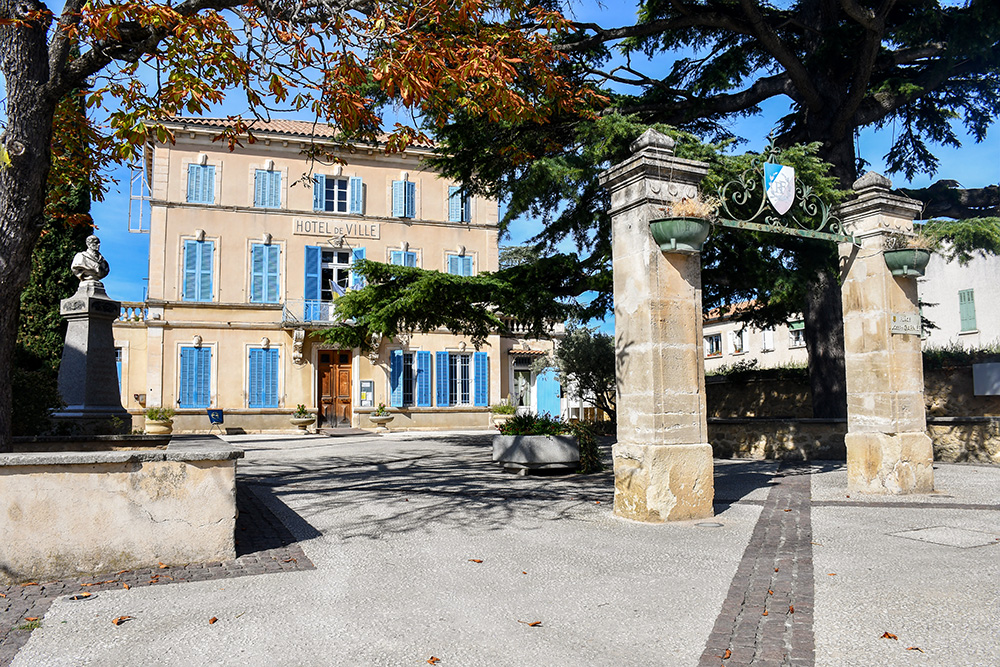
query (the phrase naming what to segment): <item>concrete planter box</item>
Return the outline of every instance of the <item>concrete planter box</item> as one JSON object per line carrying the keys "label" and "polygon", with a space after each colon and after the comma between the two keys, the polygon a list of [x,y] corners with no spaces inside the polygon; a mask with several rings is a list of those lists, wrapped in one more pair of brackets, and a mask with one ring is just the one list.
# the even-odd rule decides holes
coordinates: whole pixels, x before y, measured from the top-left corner
{"label": "concrete planter box", "polygon": [[519,474],[525,474],[530,470],[574,470],[579,467],[580,455],[579,443],[575,437],[566,435],[550,436],[519,435],[515,436],[496,435],[493,439],[493,461],[498,463],[508,471],[515,471]]}
{"label": "concrete planter box", "polygon": [[0,455],[0,571],[0,583],[47,580],[155,566],[160,562],[169,565],[226,560],[235,558],[234,534],[236,513],[235,482],[236,462],[244,453],[213,436],[175,436],[165,449],[82,451],[38,451]]}

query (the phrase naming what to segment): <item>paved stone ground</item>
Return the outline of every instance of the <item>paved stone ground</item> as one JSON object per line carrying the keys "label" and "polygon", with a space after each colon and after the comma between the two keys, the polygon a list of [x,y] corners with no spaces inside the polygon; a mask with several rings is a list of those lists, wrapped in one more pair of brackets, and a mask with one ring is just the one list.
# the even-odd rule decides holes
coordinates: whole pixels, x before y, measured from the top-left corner
{"label": "paved stone ground", "polygon": [[784,465],[776,476],[728,594],[699,663],[700,667],[718,666],[743,667],[751,664],[770,667],[782,665],[803,666],[814,664],[813,614],[814,597],[810,511],[810,467]]}
{"label": "paved stone ground", "polygon": [[0,587],[0,665],[9,665],[18,650],[29,640],[34,624],[43,617],[55,599],[61,596],[81,596],[80,603],[107,590],[151,586],[163,586],[175,583],[212,580],[289,571],[313,570],[314,565],[301,549],[290,531],[262,501],[258,494],[269,492],[252,484],[237,483],[237,506],[239,514],[236,525],[237,559],[229,561],[191,564],[183,567],[131,570],[56,581],[36,582]]}

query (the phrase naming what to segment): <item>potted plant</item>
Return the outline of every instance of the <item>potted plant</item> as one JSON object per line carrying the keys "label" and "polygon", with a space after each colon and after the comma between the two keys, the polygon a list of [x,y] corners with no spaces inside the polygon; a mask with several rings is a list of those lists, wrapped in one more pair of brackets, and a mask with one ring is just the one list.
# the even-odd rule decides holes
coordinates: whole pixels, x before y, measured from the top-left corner
{"label": "potted plant", "polygon": [[703,198],[700,194],[692,198],[685,198],[671,203],[664,207],[664,217],[650,221],[650,229],[654,239],[662,251],[667,252],[692,254],[700,252],[710,230],[711,220],[719,206],[719,200],[713,197]]}
{"label": "potted plant", "polygon": [[527,413],[514,415],[504,423],[498,426],[499,434],[493,438],[493,460],[501,465],[505,470],[523,475],[532,470],[578,470],[582,472],[595,472],[603,469],[594,435],[587,426],[579,423],[570,423],[545,415]]}
{"label": "potted plant", "polygon": [[512,418],[516,412],[516,407],[509,398],[503,399],[498,403],[490,406],[491,420],[493,425],[498,428]]}
{"label": "potted plant", "polygon": [[311,413],[310,413],[304,404],[297,404],[295,412],[291,413],[290,420],[291,424],[297,427],[302,432],[308,432],[308,426],[315,422],[315,416]]}
{"label": "potted plant", "polygon": [[151,435],[168,435],[172,433],[172,418],[175,414],[173,409],[161,407],[150,407],[145,412],[145,433]]}
{"label": "potted plant", "polygon": [[376,425],[376,432],[388,432],[387,424],[393,420],[394,415],[389,412],[384,403],[380,403],[375,410],[369,414],[370,421]]}
{"label": "potted plant", "polygon": [[893,276],[923,276],[931,255],[936,246],[934,240],[922,234],[906,234],[899,232],[894,232],[886,235],[883,239],[883,256],[886,264]]}

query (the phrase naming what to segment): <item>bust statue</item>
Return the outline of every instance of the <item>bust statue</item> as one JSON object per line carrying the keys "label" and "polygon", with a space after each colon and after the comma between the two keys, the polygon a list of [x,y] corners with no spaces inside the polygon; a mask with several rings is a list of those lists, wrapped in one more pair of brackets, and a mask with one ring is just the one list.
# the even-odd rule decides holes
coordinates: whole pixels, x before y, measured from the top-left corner
{"label": "bust statue", "polygon": [[72,260],[71,271],[82,281],[99,281],[109,274],[109,265],[99,251],[100,243],[98,237],[91,235],[86,238],[87,249],[76,254]]}

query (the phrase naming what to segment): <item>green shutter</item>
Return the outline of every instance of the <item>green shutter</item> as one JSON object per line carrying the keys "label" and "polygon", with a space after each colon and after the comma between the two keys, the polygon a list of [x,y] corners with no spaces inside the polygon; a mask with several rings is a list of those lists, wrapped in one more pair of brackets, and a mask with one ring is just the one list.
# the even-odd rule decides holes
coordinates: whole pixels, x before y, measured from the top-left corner
{"label": "green shutter", "polygon": [[974,289],[960,290],[958,293],[959,298],[960,320],[960,331],[965,332],[974,331],[977,329],[974,296]]}

